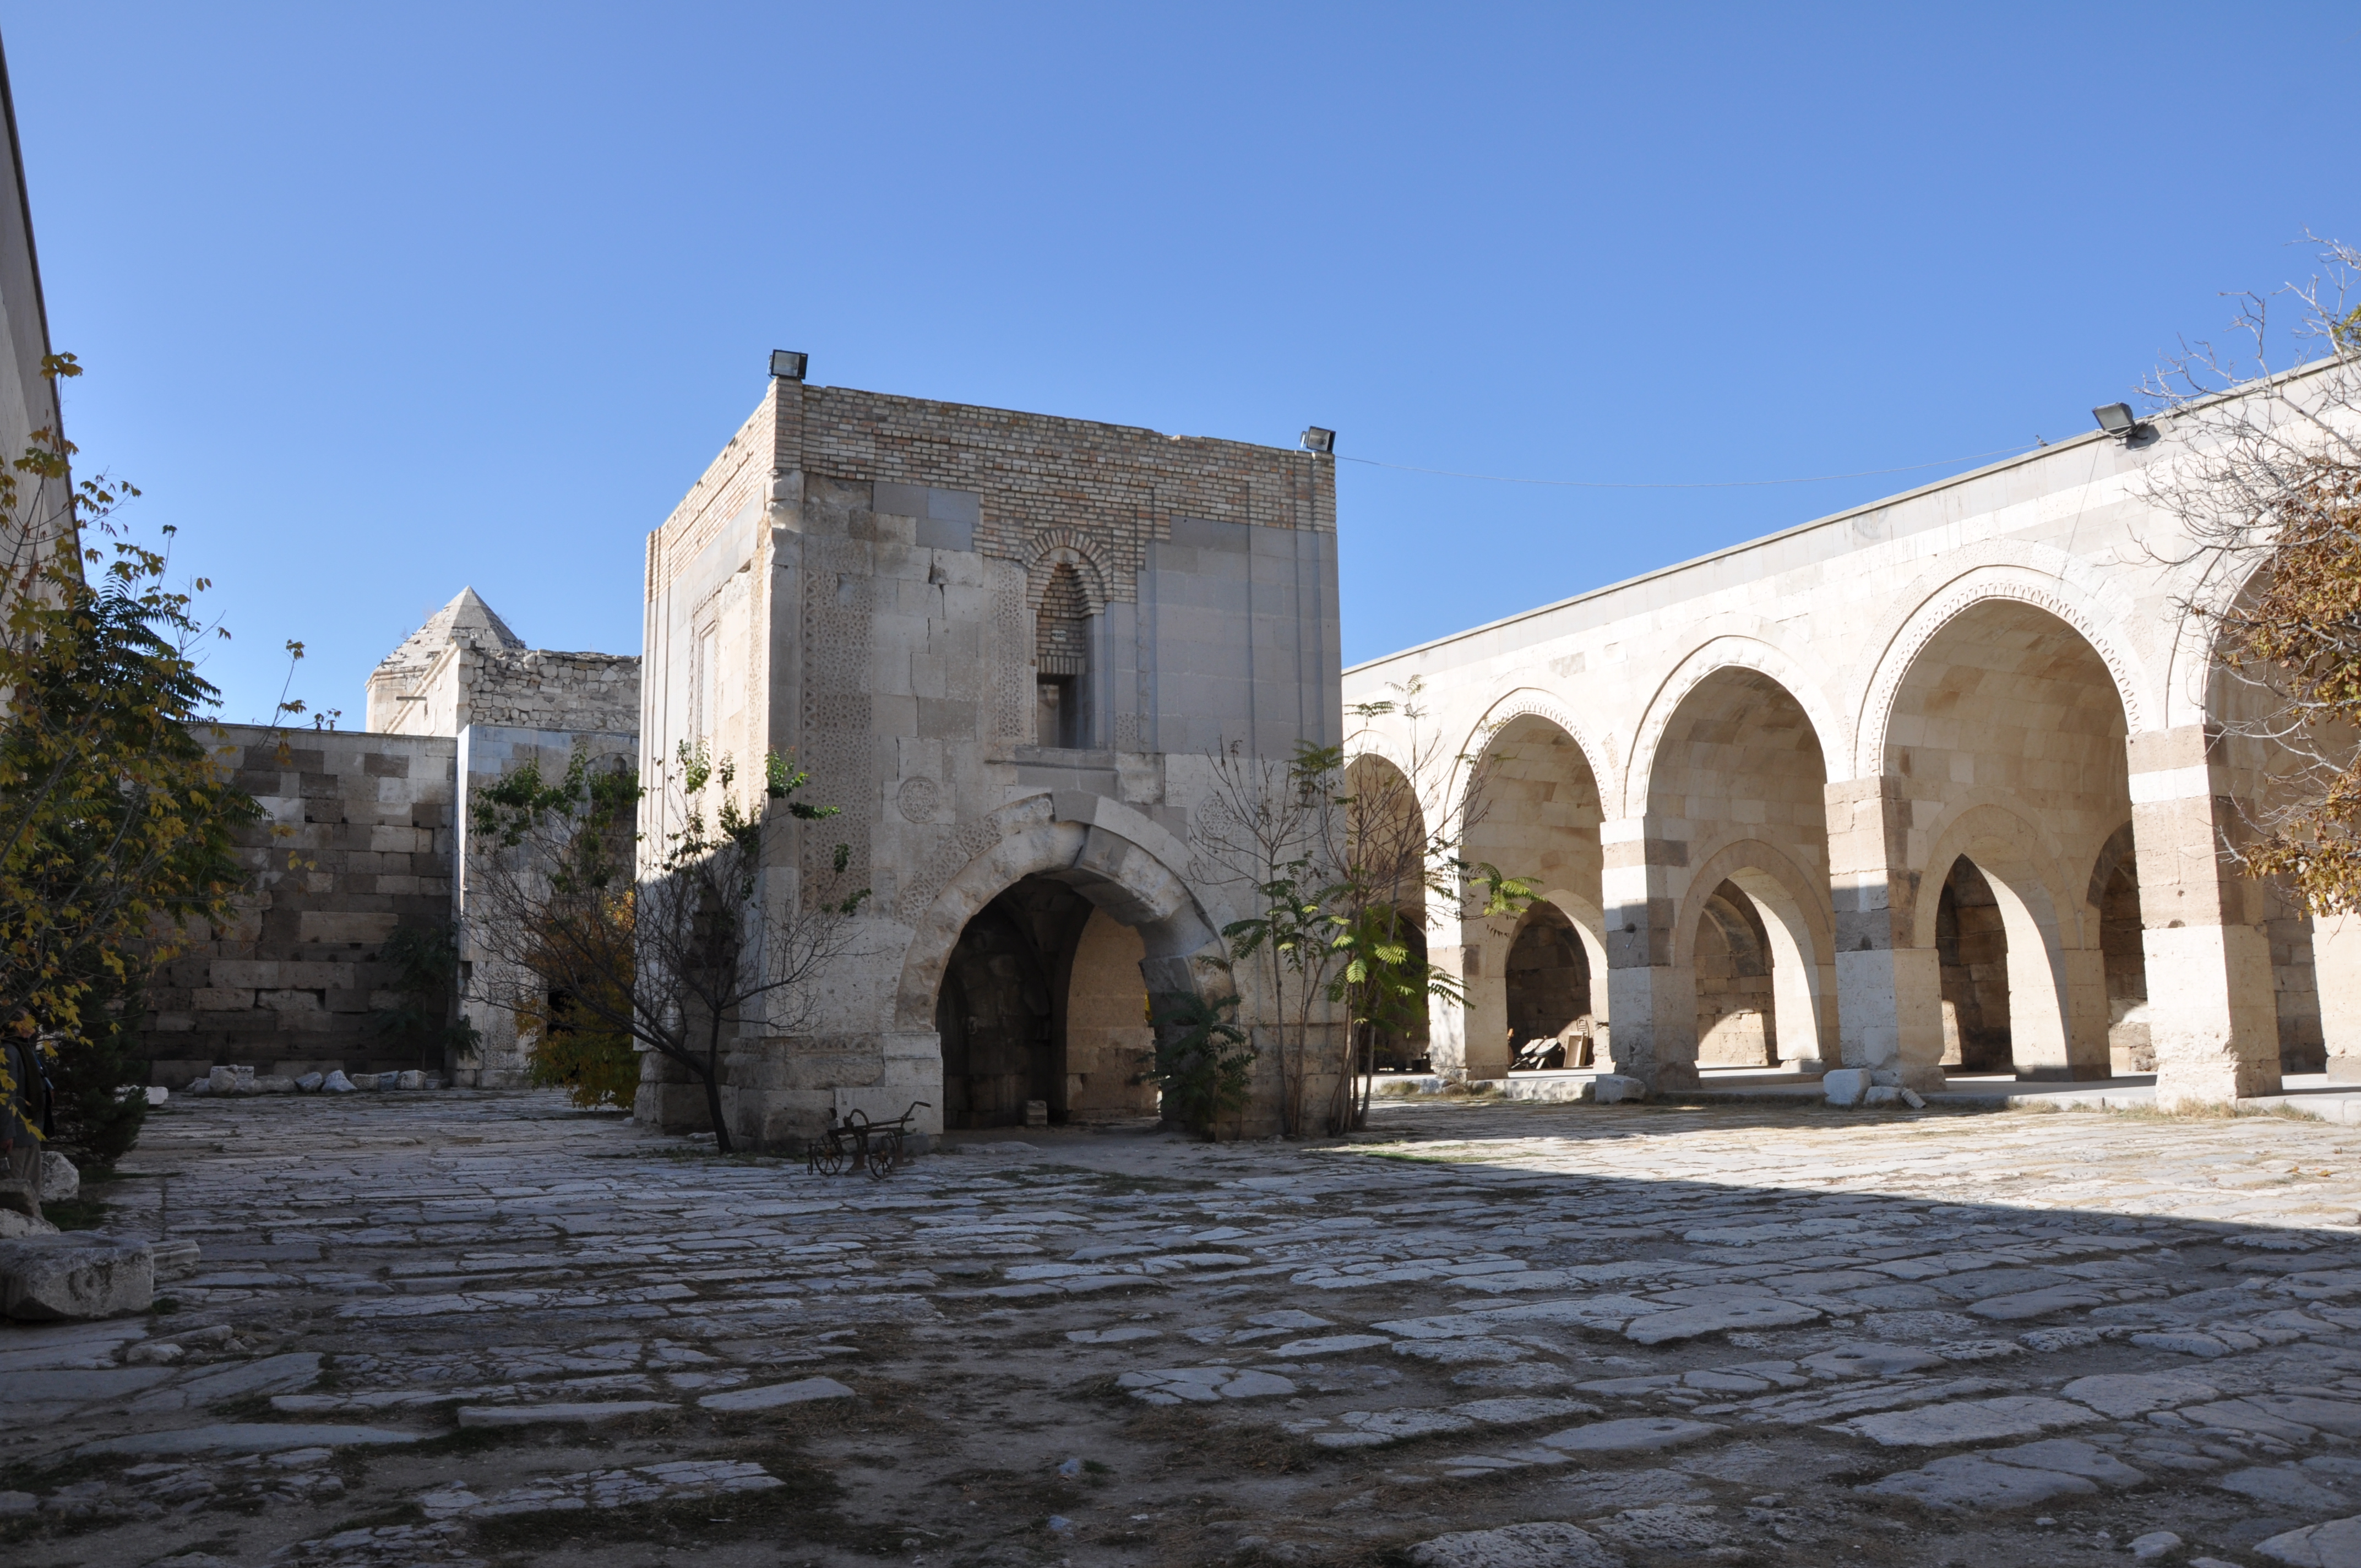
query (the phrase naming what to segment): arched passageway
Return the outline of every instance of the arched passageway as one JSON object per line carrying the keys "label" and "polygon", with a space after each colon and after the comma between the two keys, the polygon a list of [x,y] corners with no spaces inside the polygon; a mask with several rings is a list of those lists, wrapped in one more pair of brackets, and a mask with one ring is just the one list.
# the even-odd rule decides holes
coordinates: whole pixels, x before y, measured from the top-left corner
{"label": "arched passageway", "polygon": [[[1471,1076],[1494,1078],[1506,1069],[1517,1048],[1562,1001],[1539,988],[1543,969],[1565,975],[1579,967],[1587,1003],[1546,1031],[1554,1036],[1585,1014],[1603,1027],[1607,1023],[1601,834],[1604,811],[1598,781],[1580,744],[1562,726],[1537,713],[1512,717],[1492,732],[1471,771],[1463,859],[1495,866],[1535,888],[1541,899],[1513,925],[1468,918],[1455,935],[1465,954],[1466,1014],[1449,1021],[1465,1037],[1453,1042]],[[1525,979],[1511,976],[1519,942],[1525,942]],[[1511,997],[1512,984],[1527,999],[1522,1015]]]}
{"label": "arched passageway", "polygon": [[1146,951],[1137,933],[1106,916],[1072,887],[1038,875],[1022,878],[970,919],[947,963],[934,1019],[943,1052],[944,1124],[950,1129],[1024,1125],[1028,1101],[1041,1102],[1052,1122],[1115,1120],[1157,1113],[1156,1090],[1140,1077],[1152,1062],[1154,1045],[1140,964]]}
{"label": "arched passageway", "polygon": [[1937,915],[1936,941],[1940,961],[1945,1067],[1972,1073],[1995,1073],[2014,1071],[2010,1036],[2006,934],[2000,906],[1986,879],[1971,860],[1961,855],[1951,863],[1945,879]]}
{"label": "arched passageway", "polygon": [[1609,920],[1615,1058],[1620,1069],[1671,1088],[1694,1081],[1697,1065],[1750,1066],[1834,1056],[1836,1018],[1833,918],[1828,889],[1827,769],[1821,739],[1801,702],[1774,678],[1754,668],[1732,666],[1712,671],[1682,697],[1666,724],[1649,773],[1642,876],[1624,872]]}
{"label": "arched passageway", "polygon": [[1759,908],[1736,883],[1724,880],[1704,901],[1694,944],[1699,1066],[1766,1066],[1778,1060],[1776,1006],[1773,973],[1774,960],[1768,930]]}
{"label": "arched passageway", "polygon": [[[1401,942],[1422,971],[1430,951],[1427,935],[1429,824],[1415,785],[1391,760],[1367,751],[1353,758],[1346,767],[1346,839],[1352,872],[1380,907],[1392,909],[1395,921],[1392,936]],[[1406,1016],[1360,1024],[1361,1036],[1356,1043],[1362,1069],[1401,1070],[1424,1067],[1429,1053],[1429,1001],[1422,991],[1408,1006]]]}
{"label": "arched passageway", "polygon": [[1586,1065],[1592,1018],[1592,975],[1587,955],[1571,920],[1546,901],[1534,903],[1521,916],[1508,952],[1504,975],[1509,1048],[1512,1061],[1533,1056],[1532,1065],[1545,1068]]}
{"label": "arched passageway", "polygon": [[[1896,996],[1905,1060],[1915,1043],[1930,1069],[1938,1058],[1968,1070],[2008,1071],[2031,1080],[2110,1077],[2110,992],[2103,938],[2107,882],[2091,874],[2131,818],[2124,706],[2108,666],[2080,631],[2050,611],[2013,598],[1974,602],[1941,626],[1916,653],[1899,684],[1886,727],[1885,769],[1908,824],[1909,862],[1888,874],[1919,889],[1907,918],[1895,923]],[[2115,891],[2117,924],[2138,922],[2136,873]],[[1930,984],[1907,984],[1915,965]]]}

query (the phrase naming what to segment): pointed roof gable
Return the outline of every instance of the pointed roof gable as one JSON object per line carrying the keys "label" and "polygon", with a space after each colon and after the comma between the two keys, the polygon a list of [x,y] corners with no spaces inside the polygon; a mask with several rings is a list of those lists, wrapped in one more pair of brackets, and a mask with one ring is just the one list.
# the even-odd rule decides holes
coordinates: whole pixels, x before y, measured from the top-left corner
{"label": "pointed roof gable", "polygon": [[377,674],[390,674],[425,667],[445,648],[456,643],[522,652],[526,645],[471,587],[465,588],[401,644],[377,667]]}

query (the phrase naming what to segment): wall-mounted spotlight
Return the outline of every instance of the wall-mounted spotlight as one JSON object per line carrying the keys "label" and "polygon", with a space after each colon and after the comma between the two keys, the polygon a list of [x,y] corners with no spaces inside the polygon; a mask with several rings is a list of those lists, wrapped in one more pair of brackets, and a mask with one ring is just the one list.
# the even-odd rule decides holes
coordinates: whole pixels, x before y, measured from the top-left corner
{"label": "wall-mounted spotlight", "polygon": [[1334,455],[1335,433],[1333,430],[1312,427],[1303,432],[1301,438],[1301,448],[1313,454]]}
{"label": "wall-mounted spotlight", "polygon": [[2128,444],[2146,440],[2156,433],[2153,425],[2137,419],[2127,403],[2118,402],[2092,409],[2092,414],[2102,430]]}
{"label": "wall-mounted spotlight", "polygon": [[807,353],[775,349],[770,356],[770,373],[773,378],[800,382],[805,379],[808,357]]}

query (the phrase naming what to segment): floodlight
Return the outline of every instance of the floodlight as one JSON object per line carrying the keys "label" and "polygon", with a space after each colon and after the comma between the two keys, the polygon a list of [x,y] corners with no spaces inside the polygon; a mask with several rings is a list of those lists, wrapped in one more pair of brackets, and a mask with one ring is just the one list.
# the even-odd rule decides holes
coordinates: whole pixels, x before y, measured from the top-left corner
{"label": "floodlight", "polygon": [[2150,423],[2138,420],[2128,404],[2120,402],[2093,409],[2092,413],[2102,430],[2128,444],[2144,443],[2155,434],[2155,429]]}
{"label": "floodlight", "polygon": [[1312,427],[1304,431],[1301,438],[1301,444],[1303,449],[1317,455],[1334,455],[1335,433],[1333,430]]}
{"label": "floodlight", "polygon": [[805,378],[808,356],[807,353],[774,349],[770,356],[770,374],[774,378],[800,383]]}

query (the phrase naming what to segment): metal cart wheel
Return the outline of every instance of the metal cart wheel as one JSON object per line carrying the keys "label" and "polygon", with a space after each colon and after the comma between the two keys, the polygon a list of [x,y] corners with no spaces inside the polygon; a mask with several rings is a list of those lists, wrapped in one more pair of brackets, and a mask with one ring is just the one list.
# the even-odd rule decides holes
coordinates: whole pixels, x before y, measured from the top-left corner
{"label": "metal cart wheel", "polygon": [[844,1169],[845,1159],[843,1148],[832,1137],[827,1143],[813,1149],[808,1159],[809,1169],[814,1173],[825,1176],[835,1176]]}
{"label": "metal cart wheel", "polygon": [[892,1135],[878,1138],[867,1151],[867,1168],[873,1178],[883,1180],[900,1162],[901,1139],[897,1130]]}

